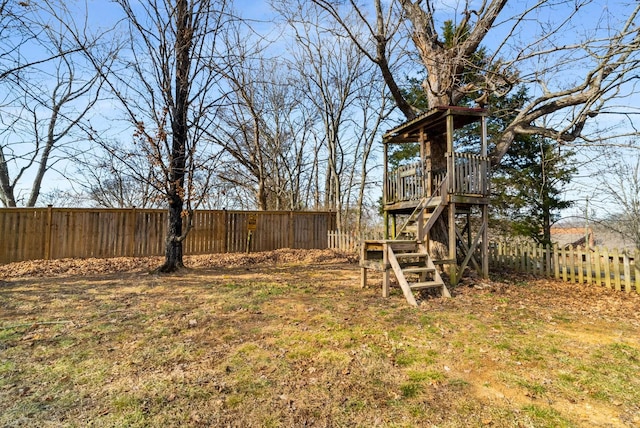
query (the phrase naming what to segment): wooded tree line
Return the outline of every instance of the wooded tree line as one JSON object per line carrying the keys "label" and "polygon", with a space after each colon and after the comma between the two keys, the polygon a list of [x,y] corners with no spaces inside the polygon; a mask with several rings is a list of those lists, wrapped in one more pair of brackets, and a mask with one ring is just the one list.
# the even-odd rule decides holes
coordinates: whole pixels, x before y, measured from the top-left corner
{"label": "wooded tree line", "polygon": [[[622,109],[632,123],[632,111],[621,107],[635,91],[640,39],[637,24],[638,3],[610,2],[607,9],[592,0],[451,2],[394,0],[385,2],[274,0],[262,3],[264,17],[248,16],[241,3],[228,0],[116,1],[106,4],[65,2],[57,0],[25,1],[0,0],[0,199],[5,206],[45,204],[51,201],[109,206],[169,207],[172,227],[167,238],[167,270],[181,265],[181,243],[189,229],[189,214],[194,208],[335,209],[340,227],[361,228],[378,195],[371,191],[381,179],[376,143],[381,132],[434,106],[470,103],[488,107],[491,116],[502,118],[490,146],[494,165],[518,157],[513,148],[523,150],[522,141],[529,139],[528,149],[545,154],[545,145],[569,147],[606,141],[630,128],[627,123],[598,120]],[[54,175],[67,177],[70,188],[41,195],[42,183]]]}

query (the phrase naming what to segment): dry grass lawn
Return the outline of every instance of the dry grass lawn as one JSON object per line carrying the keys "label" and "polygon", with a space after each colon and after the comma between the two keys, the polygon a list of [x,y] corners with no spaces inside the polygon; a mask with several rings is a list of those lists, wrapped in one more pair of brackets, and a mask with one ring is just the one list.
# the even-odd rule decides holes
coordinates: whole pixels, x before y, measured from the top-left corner
{"label": "dry grass lawn", "polygon": [[425,297],[419,308],[409,307],[397,288],[388,299],[381,298],[378,287],[359,289],[359,269],[352,257],[329,252],[283,250],[267,254],[194,257],[186,259],[193,268],[177,275],[160,276],[147,273],[158,259],[123,259],[19,263],[0,267],[0,426],[139,427],[203,426],[232,427],[640,427],[640,296],[593,287],[506,276],[455,288],[453,299]]}

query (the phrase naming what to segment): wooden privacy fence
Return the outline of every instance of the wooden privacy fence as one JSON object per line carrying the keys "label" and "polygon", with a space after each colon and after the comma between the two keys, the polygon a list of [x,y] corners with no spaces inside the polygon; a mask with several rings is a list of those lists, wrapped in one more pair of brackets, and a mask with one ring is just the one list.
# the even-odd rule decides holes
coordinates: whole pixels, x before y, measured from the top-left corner
{"label": "wooden privacy fence", "polygon": [[493,243],[490,247],[490,263],[492,267],[504,267],[527,273],[541,276],[552,277],[568,282],[601,285],[621,291],[640,293],[640,250],[622,251],[615,249],[598,248],[586,251],[582,248],[563,248],[529,244],[502,243]]}
{"label": "wooden privacy fence", "polygon": [[[152,256],[164,254],[164,243],[167,226],[167,211],[152,209],[106,209],[62,208],[0,208],[0,263],[28,260],[82,257]],[[252,251],[266,251],[281,248],[311,249],[328,247],[327,232],[335,228],[335,212],[304,212],[200,210],[194,212],[192,221],[193,227],[185,241],[184,248],[185,254],[203,254]]]}

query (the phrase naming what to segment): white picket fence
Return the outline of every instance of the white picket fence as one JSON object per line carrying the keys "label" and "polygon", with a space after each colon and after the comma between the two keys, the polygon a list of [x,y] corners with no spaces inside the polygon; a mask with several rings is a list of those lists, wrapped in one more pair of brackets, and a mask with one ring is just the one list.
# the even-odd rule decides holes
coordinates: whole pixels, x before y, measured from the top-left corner
{"label": "white picket fence", "polygon": [[601,285],[605,287],[622,291],[640,293],[640,250],[620,251],[616,249],[598,248],[586,250],[580,247],[575,248],[571,246],[563,248],[522,243],[501,242],[492,244],[490,248],[490,263],[493,268],[506,268],[539,276],[544,276],[574,283]]}
{"label": "white picket fence", "polygon": [[357,251],[359,248],[359,244],[360,238],[356,236],[354,232],[344,232],[335,230],[333,231],[328,231],[328,248],[332,249],[336,249],[346,251]]}
{"label": "white picket fence", "polygon": [[368,231],[360,235],[352,231],[342,231],[334,230],[328,232],[328,248],[346,251],[358,252],[362,241],[366,240],[383,239],[383,235],[382,231]]}

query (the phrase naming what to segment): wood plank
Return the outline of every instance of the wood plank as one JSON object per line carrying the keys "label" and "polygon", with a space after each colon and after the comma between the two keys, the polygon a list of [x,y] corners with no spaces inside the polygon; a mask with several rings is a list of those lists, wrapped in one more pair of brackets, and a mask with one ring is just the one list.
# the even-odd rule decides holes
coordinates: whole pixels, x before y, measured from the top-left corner
{"label": "wood plank", "polygon": [[443,283],[436,281],[421,281],[423,282],[408,283],[411,290],[419,290],[437,288],[442,288]]}
{"label": "wood plank", "polygon": [[564,248],[562,249],[561,250],[562,270],[562,280],[565,282],[569,281],[568,280],[568,250]]}
{"label": "wood plank", "polygon": [[589,246],[585,247],[585,267],[586,269],[585,278],[587,285],[591,285],[593,280],[592,273],[592,251],[590,251]]}
{"label": "wood plank", "polygon": [[571,283],[575,283],[576,281],[576,256],[574,248],[570,244],[569,249],[569,258],[568,262],[569,278]]}
{"label": "wood plank", "polygon": [[636,249],[634,255],[634,269],[635,289],[636,293],[640,294],[640,249]]}
{"label": "wood plank", "polygon": [[583,263],[584,251],[581,251],[579,247],[578,246],[576,253],[577,260],[576,261],[577,266],[576,267],[578,271],[578,279],[577,279],[579,284],[583,284],[584,282],[584,268]]}
{"label": "wood plank", "polygon": [[551,262],[551,248],[548,242],[545,246],[544,261],[544,275],[548,278],[552,277],[551,276],[552,263]]}
{"label": "wood plank", "polygon": [[622,284],[620,274],[621,274],[620,267],[620,258],[619,254],[618,249],[614,249],[612,257],[613,267],[613,272],[615,288],[618,292],[622,290]]}
{"label": "wood plank", "polygon": [[383,264],[384,268],[383,270],[382,293],[382,297],[389,297],[390,293],[389,272],[389,254],[391,251],[385,243],[383,250]]}
{"label": "wood plank", "polygon": [[631,292],[631,277],[630,260],[628,254],[625,252],[623,255],[623,261],[624,283],[624,291],[628,293]]}
{"label": "wood plank", "polygon": [[[401,260],[403,260],[409,258],[425,259],[427,258],[427,254],[415,252],[410,252],[412,253],[396,253],[395,255],[396,259]],[[392,245],[390,248],[394,249],[393,248]]]}
{"label": "wood plank", "polygon": [[554,278],[556,279],[560,279],[560,268],[559,261],[560,263],[559,256],[560,252],[557,244],[553,244],[553,258]]}
{"label": "wood plank", "polygon": [[415,274],[432,273],[436,271],[435,268],[423,267],[403,267],[401,266],[404,273],[407,274]]}
{"label": "wood plank", "polygon": [[594,278],[595,282],[594,283],[599,286],[602,285],[601,267],[602,265],[602,257],[599,246],[598,248],[597,246],[594,251],[592,259],[594,263]]}
{"label": "wood plank", "polygon": [[611,274],[611,269],[610,271],[611,266],[610,259],[608,251],[609,250],[605,247],[603,251],[604,275],[605,273],[605,284],[607,288],[611,289],[612,287]]}

